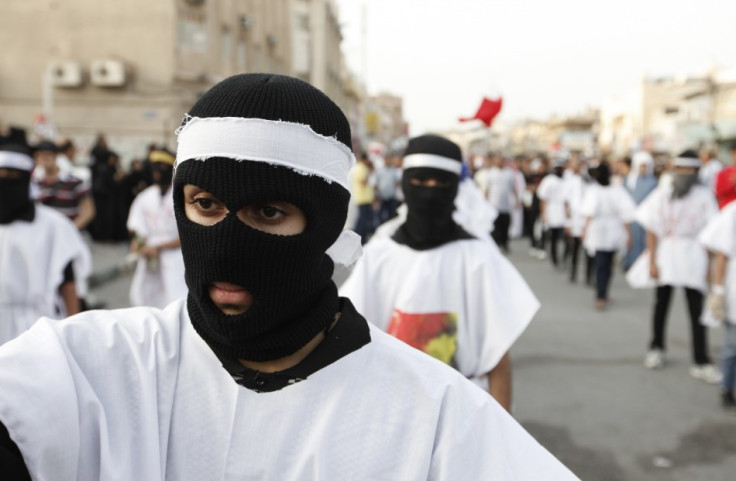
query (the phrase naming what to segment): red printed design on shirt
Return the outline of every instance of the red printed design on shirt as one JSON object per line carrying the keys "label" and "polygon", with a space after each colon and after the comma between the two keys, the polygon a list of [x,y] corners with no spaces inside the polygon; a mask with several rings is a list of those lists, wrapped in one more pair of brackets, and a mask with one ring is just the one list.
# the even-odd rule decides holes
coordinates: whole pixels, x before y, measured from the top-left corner
{"label": "red printed design on shirt", "polygon": [[456,368],[455,357],[457,349],[457,313],[406,313],[394,308],[387,332],[391,335],[451,366]]}

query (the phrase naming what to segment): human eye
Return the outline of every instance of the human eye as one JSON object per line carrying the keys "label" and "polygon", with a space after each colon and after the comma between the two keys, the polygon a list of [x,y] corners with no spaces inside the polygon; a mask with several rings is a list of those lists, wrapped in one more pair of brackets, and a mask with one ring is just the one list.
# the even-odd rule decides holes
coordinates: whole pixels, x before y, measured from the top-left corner
{"label": "human eye", "polygon": [[205,215],[217,215],[224,207],[221,202],[217,201],[217,200],[206,195],[201,194],[194,197],[190,202],[193,206],[200,214]]}
{"label": "human eye", "polygon": [[266,204],[267,205],[257,206],[256,213],[263,219],[272,222],[277,222],[287,215],[285,211],[275,206],[276,205]]}

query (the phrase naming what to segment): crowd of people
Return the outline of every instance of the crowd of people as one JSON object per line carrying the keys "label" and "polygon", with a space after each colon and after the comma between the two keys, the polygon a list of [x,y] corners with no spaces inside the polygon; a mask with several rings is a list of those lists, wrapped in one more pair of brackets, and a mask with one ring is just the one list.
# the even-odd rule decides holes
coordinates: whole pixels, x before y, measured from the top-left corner
{"label": "crowd of people", "polygon": [[733,319],[726,310],[728,296],[736,287],[729,284],[725,266],[734,246],[714,232],[730,232],[725,209],[736,196],[736,145],[730,151],[734,165],[724,166],[709,149],[687,150],[674,156],[654,155],[646,151],[635,151],[632,156],[614,159],[563,152],[549,157],[542,156],[506,158],[494,153],[471,165],[479,167],[474,177],[485,198],[499,213],[494,226],[493,239],[508,252],[508,237],[517,235],[509,220],[515,209],[523,216],[523,235],[530,238],[530,255],[542,260],[549,258],[553,267],[566,274],[571,283],[577,283],[581,251],[585,261],[585,284],[595,289],[594,306],[601,311],[610,303],[610,282],[615,271],[620,268],[632,288],[653,288],[654,306],[651,315],[651,336],[643,363],[649,369],[662,369],[666,364],[666,327],[672,291],[679,287],[684,289],[691,328],[692,365],[689,374],[708,383],[720,384],[723,407],[735,409],[733,390],[736,366],[733,325],[727,321],[727,334],[723,349],[721,370],[713,364],[708,347],[706,326]]}
{"label": "crowd of people", "polygon": [[[513,420],[511,347],[532,321],[541,304],[508,258],[515,238],[528,236],[531,256],[546,261],[575,284],[584,258],[585,285],[594,287],[594,308],[609,309],[611,277],[620,266],[632,287],[653,288],[652,336],[643,360],[647,369],[666,366],[666,326],[670,297],[677,286],[685,289],[692,332],[692,377],[721,386],[722,405],[735,410],[736,328],[729,324],[720,370],[710,360],[706,325],[735,321],[736,284],[728,274],[736,264],[728,262],[736,245],[736,164],[723,169],[711,153],[688,150],[667,160],[643,151],[621,160],[571,153],[508,158],[494,152],[480,158],[465,158],[458,144],[436,134],[410,138],[402,150],[354,155],[349,124],[337,105],[302,80],[277,75],[245,74],[227,78],[205,93],[190,110],[178,132],[177,153],[155,146],[125,174],[102,136],[91,150],[90,166],[78,167],[73,141],[41,142],[31,147],[19,129],[1,133],[0,155],[0,479],[314,479],[577,479]],[[82,230],[97,242],[128,241],[136,264],[128,310],[89,310],[84,301],[91,261]],[[333,280],[336,265],[348,272],[345,282]]]}

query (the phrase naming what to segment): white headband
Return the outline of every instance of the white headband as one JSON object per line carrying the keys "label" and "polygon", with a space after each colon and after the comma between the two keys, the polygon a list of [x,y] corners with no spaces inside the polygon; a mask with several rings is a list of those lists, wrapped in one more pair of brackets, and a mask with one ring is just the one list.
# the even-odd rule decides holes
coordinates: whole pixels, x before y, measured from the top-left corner
{"label": "white headband", "polygon": [[0,168],[10,168],[27,171],[31,171],[34,166],[34,160],[28,155],[21,153],[9,151],[0,151]]}
{"label": "white headband", "polygon": [[462,166],[461,162],[447,157],[431,154],[416,153],[418,154],[411,154],[404,157],[402,166],[404,170],[411,168],[424,167],[439,169],[453,173],[459,176],[461,172]]}
{"label": "white headband", "polygon": [[256,161],[287,167],[301,174],[319,176],[329,183],[336,182],[348,191],[348,172],[355,163],[355,158],[350,148],[335,138],[322,135],[313,131],[309,125],[255,118],[225,117],[207,118],[191,117],[188,121],[178,132],[178,145],[175,167],[188,160],[204,160],[216,157],[224,157],[242,161]]}
{"label": "white headband", "polygon": [[674,166],[684,167],[699,168],[701,165],[700,160],[696,158],[680,157],[676,157],[673,162]]}

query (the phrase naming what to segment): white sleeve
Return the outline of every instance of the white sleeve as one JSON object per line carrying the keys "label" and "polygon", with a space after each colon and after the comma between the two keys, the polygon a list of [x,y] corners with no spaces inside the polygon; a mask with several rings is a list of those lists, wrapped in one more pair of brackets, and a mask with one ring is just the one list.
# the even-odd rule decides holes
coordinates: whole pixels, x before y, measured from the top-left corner
{"label": "white sleeve", "polygon": [[586,217],[593,217],[597,209],[598,202],[597,195],[598,187],[591,187],[586,189],[580,209],[581,214]]}
{"label": "white sleeve", "polygon": [[146,192],[144,190],[136,197],[131,205],[126,225],[127,229],[134,232],[141,237],[146,237],[149,235],[143,212],[143,199]]}
{"label": "white sleeve", "polygon": [[656,236],[661,236],[662,228],[662,215],[659,208],[661,202],[661,198],[664,194],[661,188],[657,188],[645,198],[645,199],[637,208],[634,215],[634,220],[640,224],[645,230],[653,232]]}
{"label": "white sleeve", "polygon": [[482,480],[527,481],[537,480],[552,481],[574,481],[579,479],[543,447],[528,433],[491,397],[470,383],[457,383],[448,387],[442,402],[428,480],[434,481]]}
{"label": "white sleeve", "polygon": [[708,250],[724,254],[729,257],[733,256],[736,250],[736,204],[732,204],[723,209],[718,215],[711,219],[704,229],[701,232],[698,239],[703,246]]}
{"label": "white sleeve", "polygon": [[542,200],[547,200],[549,196],[550,184],[551,183],[549,175],[546,175],[542,180],[539,185],[537,189],[537,196]]}

